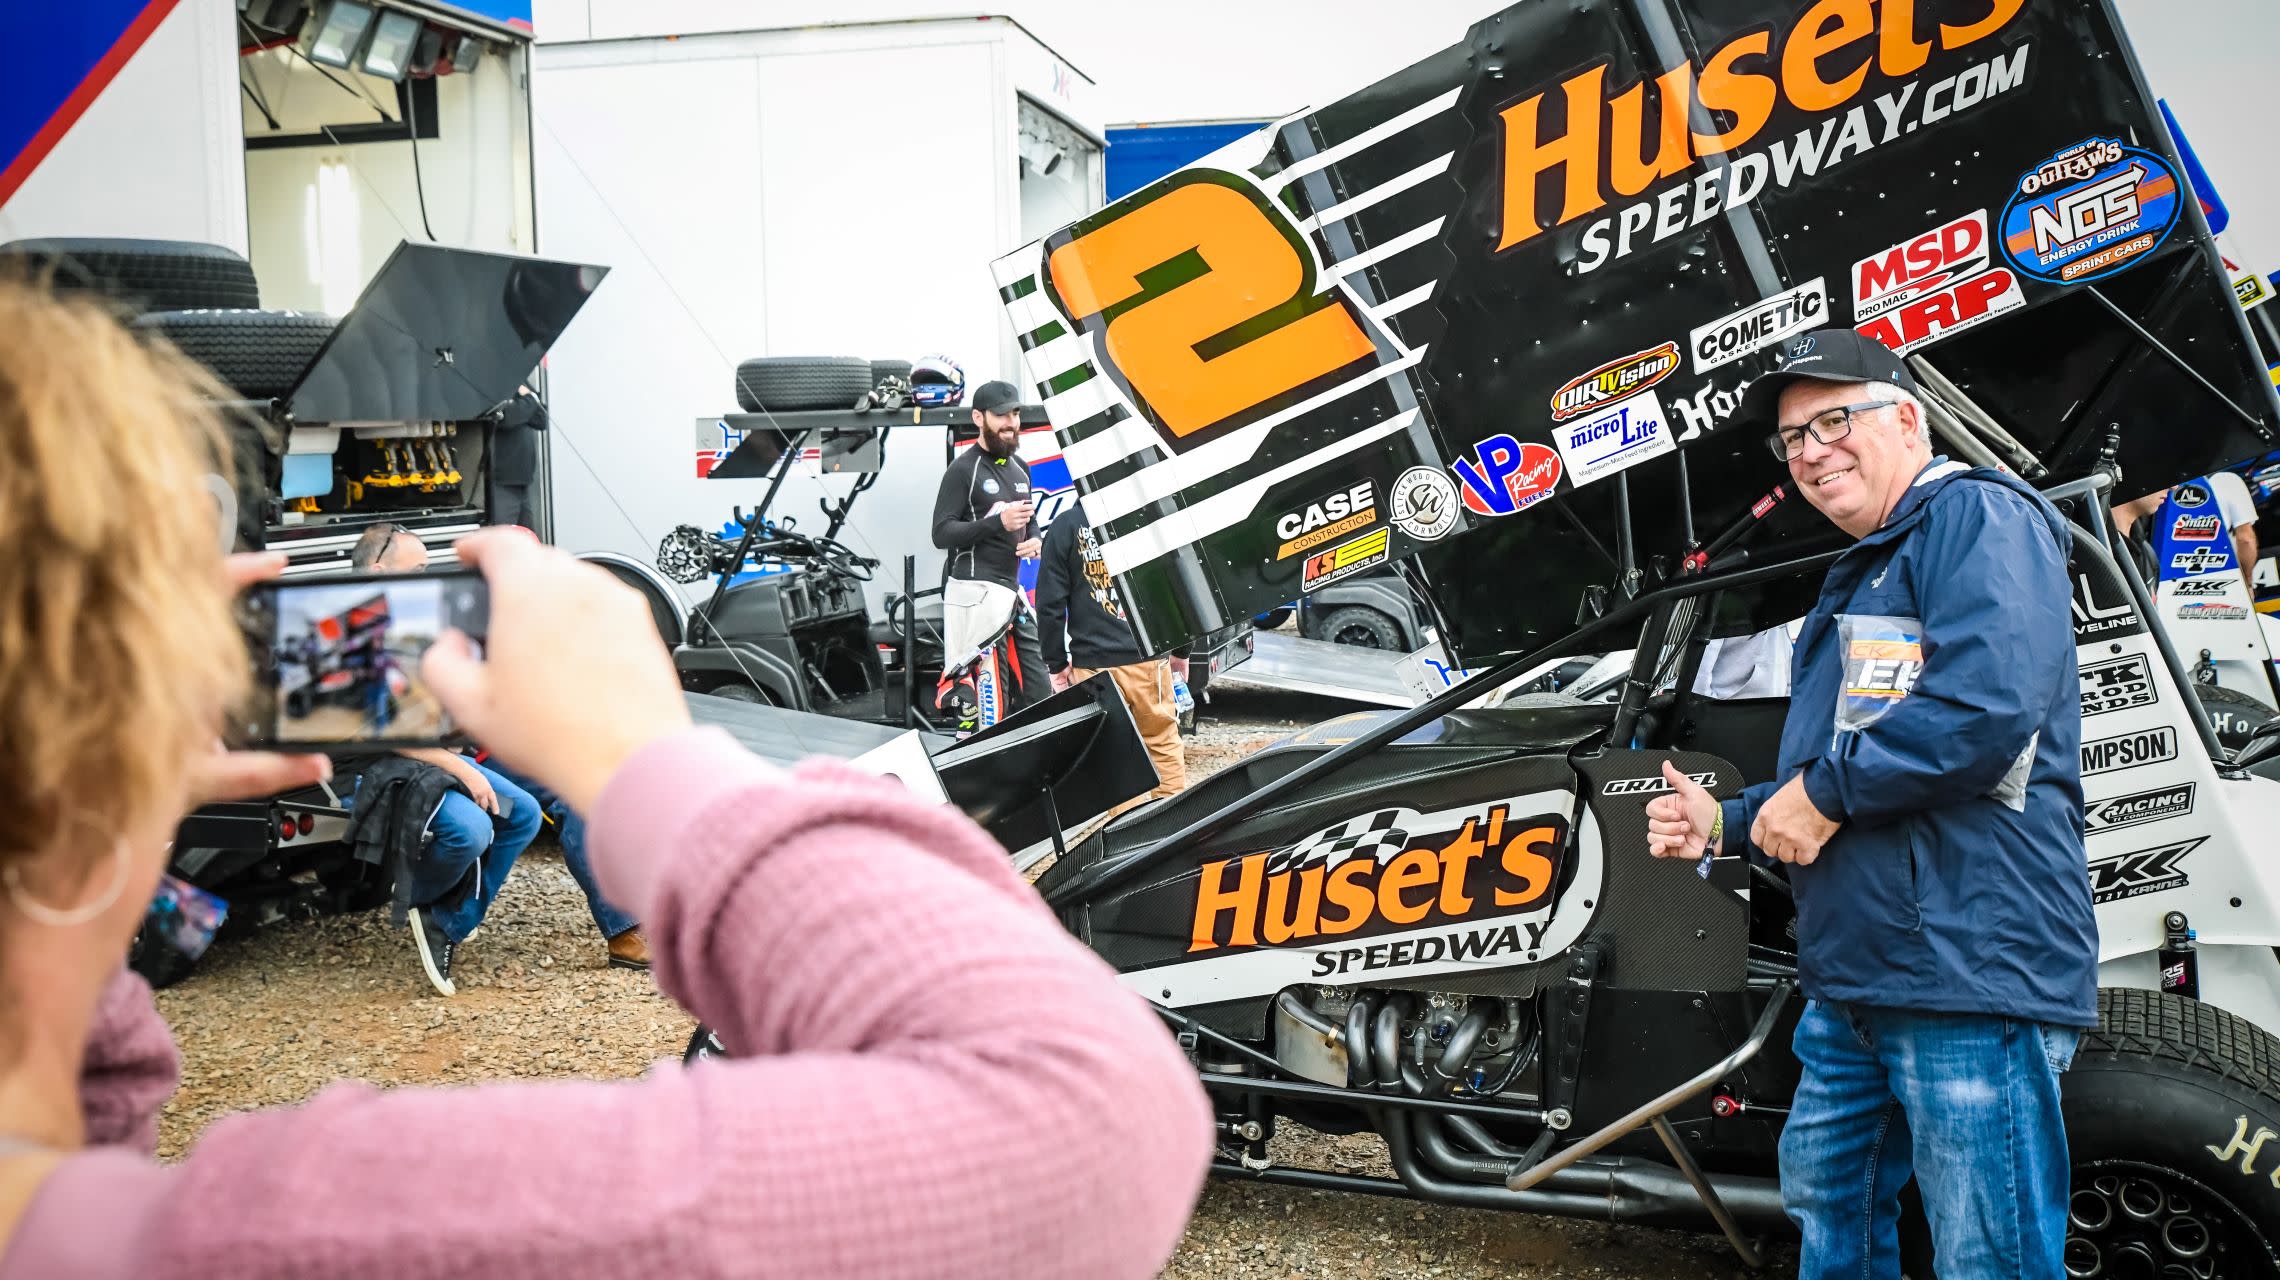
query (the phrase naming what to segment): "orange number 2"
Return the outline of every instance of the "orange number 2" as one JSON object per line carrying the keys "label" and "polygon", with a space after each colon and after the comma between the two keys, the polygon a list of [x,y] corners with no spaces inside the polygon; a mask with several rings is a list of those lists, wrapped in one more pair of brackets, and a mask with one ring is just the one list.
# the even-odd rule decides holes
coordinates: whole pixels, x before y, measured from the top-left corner
{"label": "orange number 2", "polygon": [[1051,249],[1047,266],[1051,286],[1069,314],[1083,327],[1100,332],[1102,351],[1148,415],[1176,439],[1184,439],[1373,354],[1374,343],[1338,295],[1314,295],[1310,260],[1253,190],[1199,176]]}

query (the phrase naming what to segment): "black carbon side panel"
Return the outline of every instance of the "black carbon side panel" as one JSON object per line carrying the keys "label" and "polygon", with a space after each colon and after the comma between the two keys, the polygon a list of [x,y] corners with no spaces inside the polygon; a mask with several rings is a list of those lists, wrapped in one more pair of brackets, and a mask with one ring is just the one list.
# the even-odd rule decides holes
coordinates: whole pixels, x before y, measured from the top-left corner
{"label": "black carbon side panel", "polygon": [[[1713,773],[1709,791],[1722,800],[1739,790],[1738,770],[1720,758],[1699,753],[1611,750],[1574,762],[1588,790],[1587,807],[1596,820],[1607,861],[1604,901],[1584,939],[1607,949],[1603,983],[1610,988],[1733,991],[1744,987],[1748,940],[1747,865],[1739,858],[1717,859],[1708,880],[1700,877],[1692,861],[1654,858],[1647,853],[1645,806],[1660,790],[1661,761],[1669,758],[1686,774]],[[1621,792],[1640,779],[1656,779],[1657,791],[1607,795],[1611,783]]]}

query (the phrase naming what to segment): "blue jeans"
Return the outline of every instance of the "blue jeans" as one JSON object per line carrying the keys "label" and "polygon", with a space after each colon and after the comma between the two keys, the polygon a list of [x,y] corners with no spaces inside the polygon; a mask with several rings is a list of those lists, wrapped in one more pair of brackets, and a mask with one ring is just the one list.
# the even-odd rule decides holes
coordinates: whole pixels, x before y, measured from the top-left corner
{"label": "blue jeans", "polygon": [[2059,1102],[2059,1077],[2072,1061],[2078,1031],[1989,1015],[1936,1014],[1810,1001],[1793,1038],[1803,1076],[1779,1144],[1783,1205],[1803,1233],[1800,1280],[1898,1276],[1898,1195],[1913,1173],[1920,1186],[1943,1280],[2060,1278],[2070,1173]]}
{"label": "blue jeans", "polygon": [[542,810],[556,819],[566,867],[587,898],[591,915],[605,938],[613,938],[638,925],[638,921],[612,905],[604,898],[593,875],[585,847],[584,820],[555,795],[532,779],[511,771],[501,771],[535,796]]}
{"label": "blue jeans", "polygon": [[469,760],[487,779],[508,813],[495,817],[458,789],[449,790],[429,826],[431,841],[412,869],[411,902],[424,910],[453,894],[473,868],[477,869],[476,890],[452,906],[439,906],[431,912],[433,920],[451,942],[461,941],[480,924],[522,851],[530,845],[543,821],[538,800],[509,778]]}

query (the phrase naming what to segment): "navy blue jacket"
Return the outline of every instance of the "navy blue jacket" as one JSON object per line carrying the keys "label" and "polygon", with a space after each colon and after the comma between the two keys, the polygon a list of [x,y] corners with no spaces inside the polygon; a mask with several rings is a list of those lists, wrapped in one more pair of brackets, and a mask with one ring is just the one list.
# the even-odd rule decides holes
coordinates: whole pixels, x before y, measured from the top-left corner
{"label": "navy blue jacket", "polygon": [[[1800,771],[1807,795],[1825,816],[1842,824],[1811,865],[1789,868],[1797,904],[1801,986],[1810,998],[1904,1009],[1994,1014],[2074,1027],[2096,1026],[2097,934],[2083,838],[2079,685],[2071,613],[2067,526],[2050,504],[2010,476],[1938,460],[1923,471],[1887,521],[1836,560],[1795,645],[1792,701],[1782,735],[1777,778],[1724,803],[1728,847],[1745,840],[1759,806]],[[1839,618],[1893,616],[1920,622],[1921,666],[1910,691],[1895,701],[1845,695],[1846,705],[1889,707],[1867,727],[1840,732],[1836,717],[1849,680]],[[1851,688],[1876,687],[1893,671],[1855,666]]]}

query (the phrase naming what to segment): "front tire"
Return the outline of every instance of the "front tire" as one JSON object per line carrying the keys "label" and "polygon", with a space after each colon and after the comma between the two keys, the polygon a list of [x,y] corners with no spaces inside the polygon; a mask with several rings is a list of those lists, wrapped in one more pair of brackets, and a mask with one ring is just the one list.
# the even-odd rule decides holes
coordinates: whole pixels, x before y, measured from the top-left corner
{"label": "front tire", "polygon": [[2194,689],[2221,744],[2229,751],[2238,752],[2258,728],[2280,716],[2280,712],[2253,697],[2222,686],[2198,684]]}

